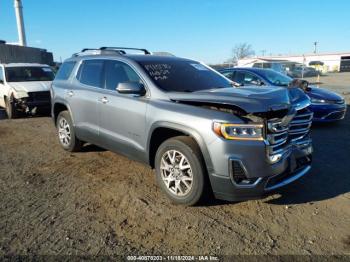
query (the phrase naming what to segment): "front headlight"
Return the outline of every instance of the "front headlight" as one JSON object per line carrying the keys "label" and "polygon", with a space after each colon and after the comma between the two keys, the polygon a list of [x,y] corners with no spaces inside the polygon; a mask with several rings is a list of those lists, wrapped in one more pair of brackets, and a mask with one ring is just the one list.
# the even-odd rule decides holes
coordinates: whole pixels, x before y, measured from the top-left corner
{"label": "front headlight", "polygon": [[311,104],[317,105],[318,104],[322,104],[326,103],[326,100],[320,99],[311,98],[311,100],[310,98]]}
{"label": "front headlight", "polygon": [[214,122],[213,125],[213,131],[218,135],[226,139],[233,140],[257,140],[261,141],[264,140],[263,135],[263,129],[264,125],[262,124],[238,124],[224,123]]}

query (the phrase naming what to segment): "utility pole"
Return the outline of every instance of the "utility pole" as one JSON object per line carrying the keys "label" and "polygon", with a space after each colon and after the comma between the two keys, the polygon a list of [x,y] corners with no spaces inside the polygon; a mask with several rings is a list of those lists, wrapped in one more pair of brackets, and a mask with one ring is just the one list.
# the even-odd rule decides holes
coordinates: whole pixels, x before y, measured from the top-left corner
{"label": "utility pole", "polygon": [[316,40],[314,43],[314,51],[315,55],[317,51],[317,46],[318,42]]}
{"label": "utility pole", "polygon": [[261,50],[261,53],[264,58],[266,51],[266,50]]}
{"label": "utility pole", "polygon": [[26,40],[24,24],[22,8],[22,4],[21,0],[14,0],[14,5],[16,17],[17,26],[19,41],[19,45],[24,46],[26,46],[27,45]]}

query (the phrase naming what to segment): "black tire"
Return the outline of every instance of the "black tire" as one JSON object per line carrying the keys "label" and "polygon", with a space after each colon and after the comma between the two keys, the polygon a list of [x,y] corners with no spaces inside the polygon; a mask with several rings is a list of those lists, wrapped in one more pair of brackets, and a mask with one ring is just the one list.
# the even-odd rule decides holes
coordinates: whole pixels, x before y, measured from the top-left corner
{"label": "black tire", "polygon": [[[190,206],[197,204],[201,199],[205,190],[206,186],[206,170],[200,149],[196,142],[192,138],[185,136],[180,136],[171,138],[163,142],[159,147],[156,154],[155,159],[155,165],[157,182],[161,188],[170,199],[173,203],[180,204]],[[187,159],[192,171],[192,186],[186,195],[182,196],[178,196],[171,192],[171,191],[163,180],[161,170],[161,161],[163,156],[170,150],[174,150],[184,155]]]}
{"label": "black tire", "polygon": [[[60,112],[57,118],[56,123],[57,132],[59,141],[61,145],[66,151],[73,152],[77,152],[81,150],[82,146],[82,142],[76,137],[73,123],[69,112],[67,111],[63,111],[61,112]],[[69,129],[70,134],[70,138],[68,142],[67,138],[65,141],[67,141],[65,144],[63,139],[61,139],[59,134],[60,132],[60,127],[61,121],[65,121],[66,122]]]}
{"label": "black tire", "polygon": [[13,100],[13,97],[9,98],[11,99],[7,98],[6,98],[5,102],[6,106],[6,112],[8,119],[14,119],[18,117],[18,113]]}

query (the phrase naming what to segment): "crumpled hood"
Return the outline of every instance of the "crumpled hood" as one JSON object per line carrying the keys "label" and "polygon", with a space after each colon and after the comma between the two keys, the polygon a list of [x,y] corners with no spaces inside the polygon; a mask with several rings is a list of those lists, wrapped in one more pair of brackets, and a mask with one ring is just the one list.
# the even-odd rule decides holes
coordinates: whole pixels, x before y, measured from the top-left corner
{"label": "crumpled hood", "polygon": [[194,93],[172,92],[168,93],[170,99],[182,102],[200,102],[218,104],[223,104],[236,106],[242,109],[248,113],[252,113],[272,111],[290,108],[290,99],[288,90],[284,88],[268,87],[243,87],[235,88],[231,87],[229,88],[224,88],[193,92]]}
{"label": "crumpled hood", "polygon": [[45,91],[49,91],[50,89],[51,81],[28,81],[26,82],[9,82],[8,84],[18,92],[32,92]]}
{"label": "crumpled hood", "polygon": [[334,101],[339,101],[343,100],[343,97],[334,92],[328,90],[323,88],[311,87],[310,88],[311,90],[306,92],[307,95],[311,98],[327,100]]}

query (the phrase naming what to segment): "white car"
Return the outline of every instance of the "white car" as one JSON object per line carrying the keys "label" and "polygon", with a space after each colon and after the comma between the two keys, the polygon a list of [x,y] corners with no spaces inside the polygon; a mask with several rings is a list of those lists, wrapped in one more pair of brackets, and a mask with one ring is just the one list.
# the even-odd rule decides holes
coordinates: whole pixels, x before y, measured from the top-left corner
{"label": "white car", "polygon": [[10,63],[8,64],[0,64],[0,107],[6,108],[6,112],[9,118],[16,118],[19,112],[30,114],[35,114],[39,110],[50,110],[50,87],[51,83],[54,78],[54,73],[48,65],[29,63]]}

